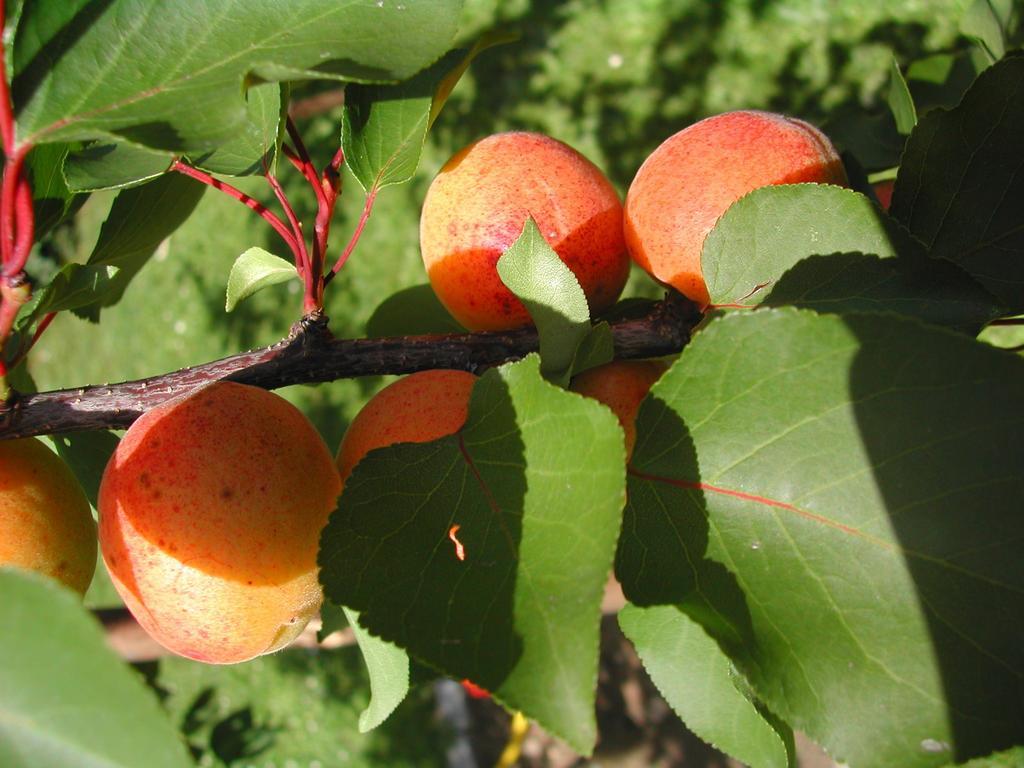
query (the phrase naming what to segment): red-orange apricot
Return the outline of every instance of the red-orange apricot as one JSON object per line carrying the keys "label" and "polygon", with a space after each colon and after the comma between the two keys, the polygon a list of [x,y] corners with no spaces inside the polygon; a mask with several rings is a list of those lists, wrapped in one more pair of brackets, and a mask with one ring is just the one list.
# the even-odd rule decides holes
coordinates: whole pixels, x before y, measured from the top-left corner
{"label": "red-orange apricot", "polygon": [[668,367],[660,361],[639,361],[619,360],[587,370],[575,377],[571,384],[571,390],[588,397],[595,399],[609,407],[617,417],[625,433],[627,461],[631,455],[636,439],[635,419],[639,408],[650,388]]}
{"label": "red-orange apricot", "polygon": [[578,279],[594,315],[615,303],[624,286],[630,268],[622,233],[622,208],[617,193],[599,169],[571,147],[545,135],[523,131],[491,135],[461,150],[443,167],[430,186],[423,205],[420,228],[421,253],[431,283],[440,301],[461,324],[472,330],[502,330],[530,324],[530,318],[524,306],[503,284],[495,268],[498,258],[518,238],[529,216],[533,217],[545,239]]}
{"label": "red-orange apricot", "polygon": [[260,388],[220,381],[146,412],[126,433],[104,471],[99,498],[101,552],[117,590],[140,624],[159,642],[179,655],[211,663],[237,663],[278,649],[292,641],[318,609],[322,599],[316,564],[319,534],[335,504],[342,485],[328,448],[306,416],[284,399]]}
{"label": "red-orange apricot", "polygon": [[705,237],[728,207],[743,195],[766,185],[812,182],[846,185],[846,175],[838,154],[826,136],[806,122],[776,114],[757,111],[736,111],[701,120],[667,139],[644,161],[628,190],[625,207],[625,239],[632,258],[655,279],[674,288],[703,307],[710,302],[702,271],[701,252]]}
{"label": "red-orange apricot", "polygon": [[12,566],[41,573],[58,580],[83,595],[87,589],[95,571],[97,542],[96,528],[88,502],[77,480],[65,463],[42,443],[34,439],[0,441],[0,566]]}
{"label": "red-orange apricot", "polygon": [[415,373],[395,381],[376,394],[353,419],[344,436],[337,454],[337,467],[344,482],[359,461],[371,450],[403,442],[429,442],[457,432],[466,421],[471,393],[477,377],[467,372],[457,370],[439,369]]}

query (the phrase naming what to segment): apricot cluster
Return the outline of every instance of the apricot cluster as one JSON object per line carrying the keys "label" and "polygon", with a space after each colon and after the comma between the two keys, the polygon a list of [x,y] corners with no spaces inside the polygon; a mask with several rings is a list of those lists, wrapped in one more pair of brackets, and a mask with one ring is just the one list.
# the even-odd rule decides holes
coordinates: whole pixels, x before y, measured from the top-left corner
{"label": "apricot cluster", "polygon": [[[322,603],[316,561],[320,533],[351,471],[369,452],[395,443],[431,441],[458,432],[466,422],[476,377],[461,370],[433,370],[410,375],[381,390],[353,420],[334,458],[308,420],[284,399],[258,388],[220,381],[151,409],[128,430],[104,472],[98,500],[100,550],[116,588],[141,625],[170,650],[212,664],[238,662],[283,647],[299,633]],[[546,240],[577,278],[594,316],[609,308],[620,296],[632,262],[703,307],[710,302],[700,263],[703,239],[732,202],[760,186],[805,181],[845,184],[843,168],[827,137],[805,122],[764,112],[742,111],[705,119],[670,137],[647,158],[633,180],[623,206],[613,186],[596,166],[566,144],[536,133],[512,132],[487,137],[458,152],[442,169],[426,194],[419,233],[428,278],[442,303],[460,323],[472,330],[506,330],[530,323],[526,309],[499,279],[495,264],[532,216]],[[36,440],[0,442],[0,565],[16,565],[49,574],[84,593],[96,559],[96,528],[81,487],[57,456]],[[628,457],[636,440],[634,421],[641,402],[666,365],[655,361],[617,361],[577,375],[570,389],[610,406],[623,427]]]}

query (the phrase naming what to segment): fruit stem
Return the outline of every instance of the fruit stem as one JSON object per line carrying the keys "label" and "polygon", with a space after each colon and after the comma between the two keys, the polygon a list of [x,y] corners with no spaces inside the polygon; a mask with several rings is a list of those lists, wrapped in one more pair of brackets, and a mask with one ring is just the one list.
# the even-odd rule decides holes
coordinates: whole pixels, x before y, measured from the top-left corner
{"label": "fruit stem", "polygon": [[348,243],[336,262],[331,271],[325,278],[325,284],[330,282],[344,265],[355,248],[360,238],[372,210],[375,200],[377,192],[377,187],[372,187],[366,198],[362,212],[359,220]]}

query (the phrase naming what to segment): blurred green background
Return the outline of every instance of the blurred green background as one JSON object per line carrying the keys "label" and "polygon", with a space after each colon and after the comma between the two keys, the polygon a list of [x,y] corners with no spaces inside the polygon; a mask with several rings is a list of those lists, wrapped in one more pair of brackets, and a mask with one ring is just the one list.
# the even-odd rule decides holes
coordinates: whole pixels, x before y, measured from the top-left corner
{"label": "blurred green background", "polygon": [[[622,194],[644,158],[665,138],[700,118],[730,109],[757,108],[785,112],[823,125],[836,139],[865,135],[864,126],[889,126],[885,97],[893,54],[903,67],[931,53],[967,50],[958,26],[969,0],[844,0],[567,0],[467,0],[458,43],[470,43],[485,31],[497,28],[519,32],[520,41],[486,51],[476,60],[435,125],[413,183],[383,190],[355,254],[328,292],[327,310],[336,336],[361,336],[372,310],[395,290],[425,282],[418,246],[418,213],[427,185],[444,161],[465,144],[498,130],[521,129],[543,131],[576,147],[604,169]],[[272,287],[225,314],[223,289],[234,259],[253,244],[286,256],[274,233],[235,201],[208,190],[193,218],[169,238],[98,327],[65,313],[57,319],[32,354],[31,370],[41,390],[150,376],[279,340],[302,312],[297,282]],[[290,651],[231,669],[210,668],[175,658],[149,670],[166,694],[166,704],[209,765],[432,765],[442,760],[444,730],[433,721],[427,691],[410,697],[383,732],[358,736],[355,721],[367,694],[357,650],[350,648],[332,652]],[[358,408],[385,382],[373,378],[283,390],[317,425],[332,451]],[[45,272],[47,258],[86,259],[114,195],[94,194],[71,225],[62,227],[34,266]],[[336,106],[299,121],[315,159],[322,165],[330,159],[338,143],[340,112]],[[358,184],[349,175],[333,229],[333,255],[343,247],[364,203]],[[229,720],[264,739],[241,750],[214,749],[214,729]],[[312,209],[305,186],[288,167],[281,175],[299,210],[308,218]],[[655,296],[659,289],[643,275],[633,275],[629,293]],[[295,87],[296,101],[332,91],[331,84]],[[872,159],[870,146],[860,157],[874,171],[892,156],[892,147]],[[239,181],[245,191],[270,201],[260,178]],[[93,592],[93,604],[110,603],[109,591]],[[220,739],[230,738],[231,722],[219,731]]]}

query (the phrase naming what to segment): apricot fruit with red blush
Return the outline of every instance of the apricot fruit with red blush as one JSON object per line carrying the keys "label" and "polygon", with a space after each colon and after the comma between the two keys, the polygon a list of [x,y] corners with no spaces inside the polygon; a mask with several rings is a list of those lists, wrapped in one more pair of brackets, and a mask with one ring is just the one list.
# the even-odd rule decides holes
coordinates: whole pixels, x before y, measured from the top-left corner
{"label": "apricot fruit with red blush", "polygon": [[470,330],[504,330],[530,324],[529,312],[502,282],[495,267],[499,257],[519,236],[531,215],[548,243],[574,274],[585,292],[592,315],[600,312],[615,303],[628,277],[629,261],[623,237],[621,204],[615,189],[596,166],[568,145],[540,133],[511,132],[492,135],[461,150],[443,167],[430,186],[423,205],[420,227],[421,252],[430,282],[439,299],[457,321]]}
{"label": "apricot fruit with red blush", "polygon": [[61,458],[35,438],[0,441],[0,566],[10,566],[37,572],[56,579],[83,595],[88,588],[96,566],[97,534],[89,503],[76,478]]}
{"label": "apricot fruit with red blush", "polygon": [[838,154],[826,136],[809,123],[777,114],[758,111],[735,111],[702,120],[666,139],[642,164],[627,193],[625,208],[625,239],[632,258],[657,281],[671,286],[704,308],[710,301],[702,270],[701,255],[704,240],[722,214],[738,199],[756,189],[769,185],[811,182],[846,185],[847,179]]}
{"label": "apricot fruit with red blush", "polygon": [[570,390],[594,399],[609,407],[617,417],[625,433],[626,455],[628,460],[632,453],[636,439],[635,419],[639,408],[650,388],[667,369],[666,365],[659,361],[642,361],[619,360],[584,371],[573,379]]}
{"label": "apricot fruit with red blush", "polygon": [[342,484],[328,448],[306,416],[284,399],[260,388],[220,381],[146,412],[126,433],[104,471],[99,497],[101,553],[119,594],[141,625],[159,642],[179,655],[210,663],[237,663],[278,649],[290,643],[317,612],[322,600],[316,559],[320,532],[334,507]]}
{"label": "apricot fruit with red blush", "polygon": [[399,379],[378,392],[360,411],[350,424],[340,445],[336,459],[343,483],[361,459],[370,451],[397,443],[428,442],[453,434],[462,428],[467,418],[470,397],[477,377],[467,372],[456,370],[439,369],[414,373]]}

